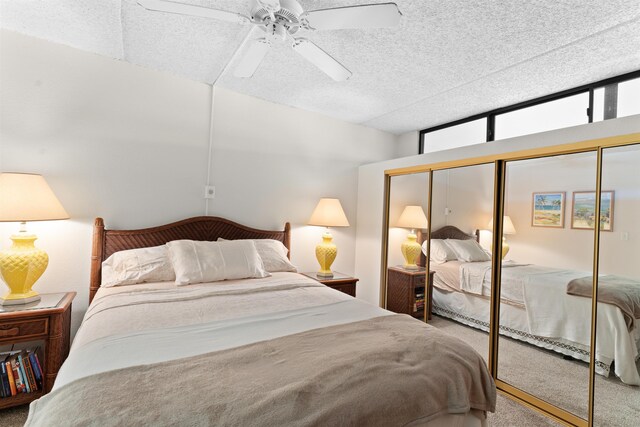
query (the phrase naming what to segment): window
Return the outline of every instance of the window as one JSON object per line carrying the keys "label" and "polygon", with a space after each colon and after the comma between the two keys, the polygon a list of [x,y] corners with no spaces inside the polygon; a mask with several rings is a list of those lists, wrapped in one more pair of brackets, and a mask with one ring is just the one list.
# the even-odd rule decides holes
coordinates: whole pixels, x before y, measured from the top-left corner
{"label": "window", "polygon": [[640,114],[640,70],[634,72],[578,87],[518,104],[505,107],[420,131],[419,154],[466,146],[494,140],[514,137],[631,115]]}
{"label": "window", "polygon": [[422,135],[424,152],[429,152],[445,150],[475,144],[486,142],[486,129],[487,123],[486,119],[479,119],[433,131]]}
{"label": "window", "polygon": [[588,123],[589,92],[585,92],[580,94],[544,103],[495,116],[495,139],[497,140],[568,127]]}
{"label": "window", "polygon": [[628,116],[636,114],[640,114],[640,78],[636,78],[618,83],[613,83],[609,85],[598,88],[594,90],[594,112],[593,121],[600,121],[615,118]]}

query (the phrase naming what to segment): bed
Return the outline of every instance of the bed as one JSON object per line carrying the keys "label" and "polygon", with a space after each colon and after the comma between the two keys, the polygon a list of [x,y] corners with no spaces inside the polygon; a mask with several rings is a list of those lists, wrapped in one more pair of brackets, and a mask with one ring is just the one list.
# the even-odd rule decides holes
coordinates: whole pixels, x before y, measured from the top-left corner
{"label": "bed", "polygon": [[[590,290],[591,274],[581,271],[552,268],[506,261],[502,265],[502,278],[500,324],[500,334],[505,335],[588,363],[590,354],[590,336],[591,298],[569,295],[567,285],[586,277]],[[433,312],[437,314],[485,331],[489,330],[490,297],[491,293],[491,262],[470,262],[451,261],[441,264],[431,263],[430,269],[434,271]],[[625,383],[631,385],[640,385],[640,378],[636,365],[640,340],[640,332],[632,318],[615,305],[598,302],[598,312],[596,354],[596,373],[608,377],[613,366],[616,375]],[[432,232],[432,239],[478,239],[452,226]],[[635,289],[636,295],[640,287],[640,283],[626,279]]]}
{"label": "bed", "polygon": [[269,277],[177,286],[172,282],[147,282],[129,286],[101,287],[104,261],[115,253],[136,248],[150,248],[180,240],[205,241],[248,239],[268,239],[280,241],[289,249],[290,225],[279,231],[258,230],[216,217],[198,217],[159,227],[139,230],[106,230],[101,219],[95,222],[90,287],[90,304],[70,350],[70,354],[58,373],[52,392],[31,404],[27,425],[393,425],[470,426],[486,425],[486,411],[495,411],[496,387],[482,358],[468,345],[409,316],[394,314],[327,287],[314,280],[294,272],[272,272]]}

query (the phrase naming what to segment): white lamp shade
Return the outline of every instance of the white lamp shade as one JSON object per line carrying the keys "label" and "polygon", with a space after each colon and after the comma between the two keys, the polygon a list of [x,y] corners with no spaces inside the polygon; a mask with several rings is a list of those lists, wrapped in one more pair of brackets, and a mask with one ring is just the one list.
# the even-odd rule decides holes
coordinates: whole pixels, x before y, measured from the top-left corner
{"label": "white lamp shade", "polygon": [[0,173],[0,221],[7,222],[39,221],[68,219],[69,216],[45,180],[41,175],[17,173]]}
{"label": "white lamp shade", "polygon": [[[516,234],[516,231],[512,221],[509,216],[504,215],[503,220],[503,234],[508,235],[512,234]],[[488,224],[488,228],[489,230],[493,230],[493,217]]]}
{"label": "white lamp shade", "polygon": [[426,229],[428,225],[426,216],[421,206],[417,206],[408,205],[404,209],[401,215],[396,224],[397,227],[415,229]]}
{"label": "white lamp shade", "polygon": [[339,199],[331,198],[322,198],[320,200],[307,224],[309,225],[331,227],[346,227],[350,225],[343,210]]}

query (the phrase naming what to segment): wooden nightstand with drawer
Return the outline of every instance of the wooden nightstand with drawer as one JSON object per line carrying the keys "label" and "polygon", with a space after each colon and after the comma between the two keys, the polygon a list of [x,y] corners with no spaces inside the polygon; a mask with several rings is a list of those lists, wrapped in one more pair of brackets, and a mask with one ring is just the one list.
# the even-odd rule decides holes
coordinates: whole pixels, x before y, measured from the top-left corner
{"label": "wooden nightstand with drawer", "polygon": [[305,272],[301,274],[318,281],[325,285],[334,289],[342,292],[354,297],[356,296],[356,284],[360,279],[350,276],[341,273],[335,272],[333,277],[329,278],[318,277],[315,272]]}
{"label": "wooden nightstand with drawer", "polygon": [[51,390],[60,367],[68,355],[70,343],[70,331],[72,302],[76,294],[74,291],[65,293],[41,294],[41,301],[23,305],[0,306],[0,348],[10,346],[17,350],[21,349],[20,345],[33,342],[39,344],[38,357],[42,371],[42,389],[29,393],[20,393],[14,396],[0,398],[0,409],[26,404],[42,396]]}
{"label": "wooden nightstand with drawer", "polygon": [[427,308],[428,319],[431,319],[432,287],[434,271],[430,271],[428,275],[430,281],[426,281],[427,276],[425,267],[421,267],[417,270],[408,270],[398,265],[398,267],[388,267],[387,304],[387,309],[394,312],[408,314],[420,319],[424,319],[424,309]]}

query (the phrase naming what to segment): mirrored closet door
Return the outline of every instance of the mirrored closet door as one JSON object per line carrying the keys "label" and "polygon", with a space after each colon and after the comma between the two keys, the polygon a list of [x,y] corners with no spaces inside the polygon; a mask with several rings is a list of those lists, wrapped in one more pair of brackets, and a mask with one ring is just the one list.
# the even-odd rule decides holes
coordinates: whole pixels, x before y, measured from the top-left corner
{"label": "mirrored closet door", "polygon": [[[623,147],[603,149],[602,156],[598,279],[597,300],[596,352],[598,359],[595,364],[594,405],[594,426],[636,426],[640,421],[640,364],[637,360],[637,343],[640,336],[640,314],[638,310],[640,286],[640,170],[640,143]],[[583,230],[593,230],[595,223],[595,192],[574,193],[572,228]],[[588,283],[577,283],[574,292],[581,293],[588,291]]]}
{"label": "mirrored closet door", "polygon": [[[639,425],[640,411],[640,133],[573,144],[415,167],[386,171],[386,194],[381,301],[390,310],[419,317],[469,343],[485,358],[499,390],[564,423],[579,426]],[[431,278],[433,286],[425,286],[425,278]],[[414,256],[407,256],[409,247],[414,248]]]}
{"label": "mirrored closet door", "polygon": [[500,337],[498,347],[498,378],[508,384],[583,419],[588,418],[589,374],[591,331],[591,279],[586,280],[586,298],[577,298],[568,294],[567,289],[573,280],[592,277],[594,245],[594,230],[578,229],[572,217],[574,196],[577,191],[595,191],[596,179],[597,151],[572,154],[506,162],[501,279],[500,284]]}
{"label": "mirrored closet door", "polygon": [[389,310],[399,313],[408,314],[419,319],[424,319],[428,300],[427,295],[425,260],[422,250],[422,245],[428,224],[427,218],[428,214],[430,176],[429,172],[421,172],[394,176],[390,177],[388,188],[389,195],[388,206],[388,218],[389,226],[387,230],[386,264],[383,268],[387,278],[386,295],[386,306]]}
{"label": "mirrored closet door", "polygon": [[433,273],[433,313],[437,315],[432,322],[436,326],[456,336],[469,344],[489,362],[489,346],[491,283],[491,253],[489,233],[487,229],[493,217],[494,185],[494,163],[477,165],[437,170],[433,172],[431,219],[430,229],[431,233],[429,252],[429,267]]}

